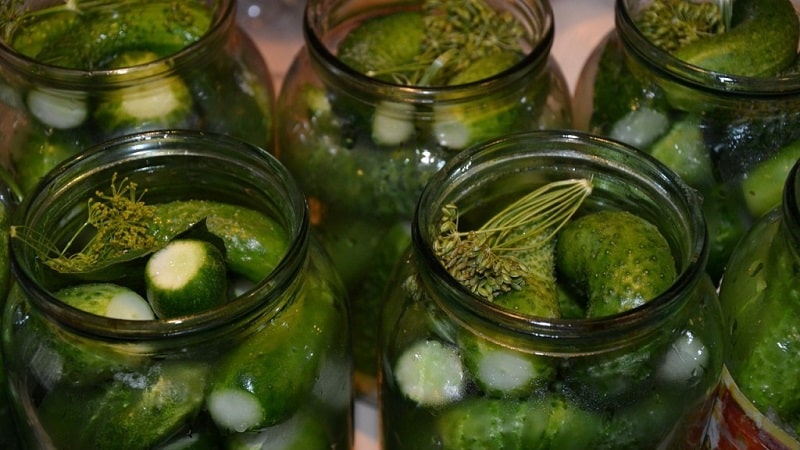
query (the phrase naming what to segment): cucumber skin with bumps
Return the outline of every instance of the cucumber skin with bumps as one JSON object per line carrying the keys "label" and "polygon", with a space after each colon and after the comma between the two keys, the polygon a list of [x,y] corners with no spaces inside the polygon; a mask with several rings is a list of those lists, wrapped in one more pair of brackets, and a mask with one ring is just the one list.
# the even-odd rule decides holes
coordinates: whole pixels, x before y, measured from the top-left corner
{"label": "cucumber skin with bumps", "polygon": [[560,231],[556,250],[556,266],[564,280],[586,295],[588,305],[587,316],[600,317],[612,315],[634,308],[650,300],[668,288],[677,276],[675,264],[669,245],[660,233],[656,226],[628,212],[607,210],[586,215],[572,221]]}
{"label": "cucumber skin with bumps", "polygon": [[276,222],[260,212],[241,206],[225,203],[201,200],[184,200],[151,205],[155,208],[155,217],[151,226],[156,238],[165,244],[174,237],[187,230],[204,219],[209,232],[221,238],[225,245],[226,263],[231,270],[254,282],[259,282],[271,272],[281,260],[289,245],[289,237],[284,229]]}
{"label": "cucumber skin with bumps", "polygon": [[46,395],[39,407],[39,416],[50,437],[59,449],[136,450],[147,450],[165,441],[189,424],[202,408],[205,388],[209,367],[202,363],[182,361],[168,361],[153,366],[142,372],[122,374],[106,384],[89,387],[71,388],[59,388]]}
{"label": "cucumber skin with bumps", "polygon": [[325,355],[343,339],[347,330],[341,326],[345,321],[346,311],[335,303],[331,286],[320,280],[309,279],[296,298],[290,301],[266,326],[252,334],[225,356],[218,366],[212,379],[211,393],[227,390],[232,390],[250,393],[256,398],[263,410],[262,421],[254,429],[275,425],[289,418],[306,401],[319,377]]}
{"label": "cucumber skin with bumps", "polygon": [[777,75],[791,65],[797,57],[797,43],[800,36],[800,24],[792,2],[788,0],[735,0],[733,6],[732,29],[705,39],[700,39],[678,49],[675,53],[676,57],[691,64],[716,72],[733,75],[757,77],[769,77]]}

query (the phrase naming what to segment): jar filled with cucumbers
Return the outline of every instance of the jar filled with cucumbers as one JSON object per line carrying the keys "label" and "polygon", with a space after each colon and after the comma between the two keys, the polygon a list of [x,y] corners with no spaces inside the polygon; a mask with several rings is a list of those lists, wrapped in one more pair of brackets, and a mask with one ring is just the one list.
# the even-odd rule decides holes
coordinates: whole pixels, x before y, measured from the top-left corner
{"label": "jar filled with cucumbers", "polygon": [[4,150],[1,162],[12,170],[23,191],[27,192],[53,166],[86,147],[121,135],[158,129],[197,129],[231,135],[261,147],[271,148],[274,136],[274,89],[270,72],[256,45],[237,26],[235,0],[55,0],[45,1],[13,0],[5,2],[0,14],[0,143]]}
{"label": "jar filled with cucumbers", "polygon": [[470,145],[511,131],[566,127],[571,123],[570,96],[564,77],[550,53],[554,35],[552,12],[548,1],[442,0],[311,0],[304,18],[305,44],[290,66],[279,96],[278,157],[296,177],[311,203],[313,225],[345,280],[352,306],[357,391],[374,394],[377,369],[376,339],[378,315],[390,269],[410,241],[409,225],[418,196],[428,178],[451,157]]}
{"label": "jar filled with cucumbers", "polygon": [[351,361],[344,287],[324,252],[309,232],[307,205],[286,169],[266,151],[228,136],[188,131],[132,134],[92,148],[58,166],[23,200],[11,224],[11,245],[15,278],[3,316],[3,347],[14,405],[28,448],[88,449],[214,448],[261,448],[267,442],[289,449],[349,448],[352,443]]}
{"label": "jar filled with cucumbers", "polygon": [[724,376],[709,435],[711,448],[747,449],[756,448],[775,450],[800,448],[800,392],[797,381],[800,368],[800,279],[797,274],[800,263],[800,162],[791,171],[786,181],[781,204],[756,222],[736,247],[722,279],[719,294],[726,326],[729,349],[726,356]]}
{"label": "jar filled with cucumbers", "polygon": [[588,135],[556,132],[524,132],[479,145],[454,157],[425,187],[412,228],[413,247],[396,267],[382,316],[380,410],[382,444],[386,450],[429,448],[464,449],[482,448],[589,449],[699,449],[721,374],[723,356],[721,311],[714,286],[705,269],[708,247],[700,204],[693,190],[659,162],[621,143]]}
{"label": "jar filled with cucumbers", "polygon": [[800,60],[797,56],[800,27],[797,10],[799,3],[788,0],[733,0],[689,2],[680,0],[617,0],[615,10],[615,27],[590,56],[577,83],[573,103],[576,128],[627,142],[658,158],[704,195],[703,207],[709,227],[711,253],[708,268],[713,278],[718,279],[735,245],[754,221],[780,203],[781,186],[793,163],[800,155]]}

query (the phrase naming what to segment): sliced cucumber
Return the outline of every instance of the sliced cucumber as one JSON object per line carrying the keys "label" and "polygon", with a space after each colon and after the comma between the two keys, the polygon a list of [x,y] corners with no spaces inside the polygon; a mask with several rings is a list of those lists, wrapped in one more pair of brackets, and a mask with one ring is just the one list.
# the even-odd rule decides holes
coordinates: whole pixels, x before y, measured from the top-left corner
{"label": "sliced cucumber", "polygon": [[612,138],[638,148],[643,148],[649,145],[666,132],[670,124],[669,119],[666,114],[651,108],[644,107],[638,109],[632,110],[625,115],[613,125],[609,135]]}
{"label": "sliced cucumber", "polygon": [[128,320],[154,320],[155,316],[148,302],[136,292],[126,287],[111,283],[92,283],[90,284],[80,284],[62,289],[55,293],[55,296],[65,303],[89,313],[106,317]]}
{"label": "sliced cucumber", "polygon": [[233,204],[200,200],[186,200],[154,204],[155,216],[151,225],[156,238],[165,243],[204,219],[209,232],[221,238],[225,247],[225,261],[228,268],[254,282],[259,282],[271,272],[284,256],[289,244],[289,237],[284,229],[274,220],[258,211]]}
{"label": "sliced cucumber", "polygon": [[415,110],[414,105],[401,103],[384,101],[377,106],[373,115],[372,128],[372,140],[379,145],[385,145],[389,146],[398,145],[410,139],[413,135],[415,130],[414,119],[414,114]]}
{"label": "sliced cucumber", "polygon": [[342,339],[344,331],[339,325],[343,320],[344,312],[335,308],[329,287],[311,281],[299,295],[265,327],[254,333],[224,357],[216,371],[211,391],[207,399],[207,408],[215,424],[223,430],[240,432],[257,430],[283,422],[293,415],[309,398],[319,376],[328,349]]}
{"label": "sliced cucumber", "polygon": [[88,117],[88,93],[81,91],[68,90],[45,88],[33,88],[27,95],[27,103],[28,109],[32,115],[47,127],[58,129],[71,129],[82,125]]}
{"label": "sliced cucumber", "polygon": [[149,257],[145,267],[145,280],[147,299],[158,317],[167,318],[195,314],[223,304],[227,301],[227,274],[222,252],[210,242],[193,239],[175,239]]}
{"label": "sliced cucumber", "polygon": [[553,364],[542,356],[536,355],[505,347],[470,333],[464,332],[459,339],[459,345],[465,366],[483,391],[492,396],[508,397],[512,396],[527,397],[538,387],[543,386],[554,378],[556,372]]}
{"label": "sliced cucumber", "polygon": [[657,372],[660,379],[682,386],[689,385],[693,386],[701,381],[708,369],[709,357],[709,352],[702,340],[691,331],[687,331],[678,336],[666,352]]}
{"label": "sliced cucumber", "polygon": [[122,54],[111,62],[113,68],[125,68],[148,64],[152,66],[153,78],[124,85],[117,89],[109,89],[100,96],[92,115],[99,125],[109,134],[117,134],[130,131],[157,128],[179,128],[188,126],[193,112],[193,98],[188,86],[180,76],[172,74],[166,65],[153,62],[159,58],[156,53],[148,51],[135,51]]}
{"label": "sliced cucumber", "polygon": [[422,406],[440,406],[456,401],[463,396],[466,385],[466,372],[464,368],[457,347],[432,339],[417,341],[404,350],[395,363],[394,368],[394,377],[399,388],[407,398]]}

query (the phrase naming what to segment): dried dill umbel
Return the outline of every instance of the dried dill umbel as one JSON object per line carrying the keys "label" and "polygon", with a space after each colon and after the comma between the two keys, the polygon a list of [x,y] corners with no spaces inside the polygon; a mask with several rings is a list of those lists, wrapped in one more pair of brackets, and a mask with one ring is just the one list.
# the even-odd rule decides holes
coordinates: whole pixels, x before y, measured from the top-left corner
{"label": "dried dill umbel", "polygon": [[[150,250],[157,246],[157,241],[148,228],[154,216],[153,208],[142,201],[145,191],[139,192],[137,184],[125,178],[118,182],[116,173],[111,181],[109,194],[98,190],[93,197],[87,200],[87,218],[64,245],[60,247],[52,241],[51,237],[40,234],[33,228],[21,226],[12,226],[10,232],[12,238],[20,239],[32,247],[47,266],[60,273],[82,273],[97,269],[133,253]],[[84,244],[78,242],[88,236]]]}
{"label": "dried dill umbel", "polygon": [[655,45],[668,52],[672,52],[683,46],[695,41],[725,32],[726,28],[726,15],[729,14],[724,0],[720,3],[713,1],[665,0],[655,0],[642,9],[635,19],[636,25],[644,36]]}
{"label": "dried dill umbel", "polygon": [[[452,204],[443,206],[438,235],[433,244],[434,253],[448,272],[461,284],[475,294],[491,301],[498,295],[519,289],[539,276],[539,259],[549,259],[554,248],[550,245],[560,229],[569,221],[592,190],[592,182],[587,179],[569,179],[548,183],[525,195],[502,210],[476,230],[458,231],[458,208]],[[540,250],[547,253],[536,254]]]}

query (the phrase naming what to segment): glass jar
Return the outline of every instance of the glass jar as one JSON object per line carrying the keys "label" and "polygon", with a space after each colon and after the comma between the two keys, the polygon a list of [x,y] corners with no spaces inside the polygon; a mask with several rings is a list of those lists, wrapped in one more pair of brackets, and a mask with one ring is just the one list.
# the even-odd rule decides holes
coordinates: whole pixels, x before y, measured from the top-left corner
{"label": "glass jar", "polygon": [[[8,293],[10,278],[9,234],[10,218],[20,199],[20,195],[7,172],[0,167],[0,248],[2,252],[0,256],[0,302],[4,303]],[[0,348],[0,448],[10,450],[22,449],[17,433],[13,415],[13,411],[7,385],[6,372],[2,350]],[[0,309],[0,320],[2,317],[2,309]]]}
{"label": "glass jar", "polygon": [[[654,2],[642,0],[617,0],[615,6],[615,27],[590,55],[577,81],[573,101],[575,128],[627,142],[651,154],[677,172],[687,183],[701,192],[710,235],[710,257],[708,269],[714,279],[718,281],[733,248],[753,221],[780,203],[780,187],[793,162],[800,156],[800,76],[789,68],[775,76],[745,75],[704,69],[680,59],[652,42],[638,24],[644,8]],[[785,8],[787,0],[773,2],[734,1],[732,39],[709,47],[708,54],[726,54],[719,59],[732,61],[738,69],[752,68],[761,57],[777,61],[775,37],[789,41],[783,44],[793,56],[797,47],[797,33],[785,32],[767,18],[767,25],[751,26],[746,24],[770,15],[770,8]],[[735,55],[751,56],[753,61],[736,63]],[[738,27],[749,31],[733,33]],[[769,42],[765,52],[762,42]]]}
{"label": "glass jar", "polygon": [[[304,16],[304,44],[290,67],[279,94],[278,156],[298,180],[311,205],[313,225],[345,281],[352,307],[356,385],[358,392],[375,393],[377,325],[380,302],[391,268],[409,242],[409,224],[417,198],[428,178],[452,156],[475,141],[502,135],[512,130],[528,130],[565,127],[571,123],[570,98],[564,76],[550,53],[554,35],[552,9],[547,1],[485,2],[502,13],[510,13],[525,31],[521,39],[525,54],[517,64],[491,77],[467,83],[447,86],[408,85],[364,75],[339,59],[337,48],[350,31],[369,20],[379,20],[397,12],[421,11],[433,1],[311,0]],[[463,2],[442,2],[445,8],[465,7]],[[468,4],[484,4],[479,0]]]}
{"label": "glass jar", "polygon": [[[283,167],[264,150],[223,135],[185,131],[158,131],[128,136],[100,145],[54,169],[23,201],[13,222],[12,254],[15,279],[5,310],[3,343],[12,395],[24,438],[30,448],[147,449],[178,442],[218,448],[259,447],[268,440],[299,448],[348,448],[352,444],[351,369],[344,289],[327,256],[310,235],[305,200]],[[87,203],[103,201],[99,193],[107,192],[111,182],[111,198],[118,201],[125,196],[156,208],[150,222],[144,224],[171,241],[188,237],[223,242],[231,292],[228,302],[190,314],[164,318],[124,315],[93,314],[71,302],[82,297],[63,294],[71,289],[95,299],[94,286],[112,284],[129,287],[125,298],[145,295],[139,253],[98,269],[75,269],[78,275],[59,273],[34,240],[48,235],[60,247],[86,219]]]}
{"label": "glass jar", "polygon": [[124,134],[160,129],[197,129],[231,135],[263,148],[272,147],[274,135],[274,88],[269,70],[256,45],[237,27],[235,2],[231,0],[177,2],[165,0],[149,0],[145,2],[118,1],[73,3],[60,1],[16,1],[2,11],[3,24],[0,45],[0,121],[2,128],[3,164],[11,169],[25,193],[54,165],[86,147]]}
{"label": "glass jar", "polygon": [[748,231],[734,251],[720,285],[719,295],[727,330],[726,337],[729,343],[720,395],[714,409],[714,424],[709,435],[713,448],[748,449],[752,448],[775,449],[800,448],[800,394],[797,387],[797,373],[800,368],[800,339],[798,331],[800,281],[796,275],[800,264],[800,165],[795,165],[786,180],[782,204],[763,217]]}
{"label": "glass jar", "polygon": [[[388,292],[382,320],[380,405],[382,442],[386,450],[412,448],[682,448],[699,449],[722,368],[722,323],[716,291],[704,268],[708,250],[703,219],[696,194],[660,163],[623,144],[579,133],[533,132],[513,135],[480,145],[451,159],[447,166],[431,179],[421,197],[413,225],[413,248],[397,267]],[[590,318],[583,311],[572,312],[562,264],[558,264],[558,314],[526,315],[478,296],[453,277],[434,252],[434,242],[440,234],[444,207],[455,204],[459,212],[457,223],[480,224],[515,199],[549,183],[569,179],[591,179],[594,188],[571,221],[595,211],[628,211],[654,224],[666,240],[676,264],[676,276],[666,290],[645,303],[620,313]],[[623,267],[629,263],[601,258],[587,263],[587,274],[605,277],[604,264]],[[635,274],[640,260],[627,268]],[[607,276],[609,291],[617,281]],[[531,302],[543,298],[528,294]],[[653,256],[642,252],[639,259]]]}

